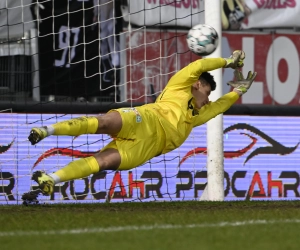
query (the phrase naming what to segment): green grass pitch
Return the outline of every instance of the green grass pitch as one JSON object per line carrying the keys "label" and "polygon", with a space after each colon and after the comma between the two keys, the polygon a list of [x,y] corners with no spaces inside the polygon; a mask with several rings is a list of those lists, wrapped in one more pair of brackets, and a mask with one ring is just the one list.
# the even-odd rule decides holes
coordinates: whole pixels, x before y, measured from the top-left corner
{"label": "green grass pitch", "polygon": [[73,204],[57,204],[53,205],[25,206],[10,205],[0,206],[0,250],[6,250],[49,249],[54,250],[63,249],[82,250],[105,249],[144,249],[148,250],[165,249],[200,249],[227,250],[241,249],[245,250],[270,249],[274,250],[291,249],[300,249],[300,201],[254,201],[232,202],[194,202],[159,202],[125,203]]}

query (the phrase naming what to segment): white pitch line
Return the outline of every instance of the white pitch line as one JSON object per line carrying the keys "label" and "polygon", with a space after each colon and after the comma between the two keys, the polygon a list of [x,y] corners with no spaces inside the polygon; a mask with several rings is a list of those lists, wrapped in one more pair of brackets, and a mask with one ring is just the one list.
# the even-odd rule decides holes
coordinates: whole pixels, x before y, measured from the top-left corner
{"label": "white pitch line", "polygon": [[81,234],[102,233],[106,233],[128,231],[141,231],[139,230],[149,231],[158,229],[162,229],[166,230],[171,229],[178,229],[201,228],[234,227],[250,225],[260,225],[277,224],[296,223],[300,223],[300,219],[288,219],[284,220],[251,220],[245,221],[227,222],[213,223],[193,224],[189,224],[183,225],[185,224],[178,225],[166,224],[144,225],[129,226],[111,227],[85,228],[66,230],[57,230],[35,231],[18,231],[0,232],[0,237],[5,237],[14,236],[12,237],[21,236],[31,236],[54,235],[66,235]]}

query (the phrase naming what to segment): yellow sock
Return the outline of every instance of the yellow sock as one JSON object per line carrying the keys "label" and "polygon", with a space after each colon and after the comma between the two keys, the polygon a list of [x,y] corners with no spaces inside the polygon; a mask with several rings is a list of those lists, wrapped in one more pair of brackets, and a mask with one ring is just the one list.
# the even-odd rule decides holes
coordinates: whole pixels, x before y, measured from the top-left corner
{"label": "yellow sock", "polygon": [[95,173],[99,172],[100,168],[98,163],[94,156],[90,156],[92,157],[83,158],[72,162],[67,165],[63,168],[55,172],[54,174],[59,177],[59,181],[62,182],[68,181],[72,180],[86,177],[94,173]]}
{"label": "yellow sock", "polygon": [[76,118],[57,123],[47,127],[48,132],[52,130],[51,134],[54,135],[66,135],[75,136],[85,134],[95,134],[98,128],[98,119],[95,117],[78,117],[80,118]]}

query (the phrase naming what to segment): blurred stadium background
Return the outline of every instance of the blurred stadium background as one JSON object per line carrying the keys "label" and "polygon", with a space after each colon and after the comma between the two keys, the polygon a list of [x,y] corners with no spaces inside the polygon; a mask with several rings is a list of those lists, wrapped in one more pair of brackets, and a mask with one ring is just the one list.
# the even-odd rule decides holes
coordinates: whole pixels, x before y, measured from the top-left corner
{"label": "blurred stadium background", "polygon": [[[66,137],[50,137],[35,146],[28,144],[27,137],[32,126],[43,126],[74,117],[102,113],[117,107],[130,107],[154,101],[174,73],[197,58],[188,49],[186,43],[186,33],[194,24],[205,23],[204,0],[167,1],[163,0],[59,0],[1,0],[0,8],[0,204],[21,204],[21,194],[37,187],[30,179],[32,172],[38,170],[54,171],[76,158],[88,156],[99,150],[111,139],[107,136],[87,135],[76,138]],[[259,73],[250,91],[224,115],[224,184],[225,200],[284,200],[299,199],[299,173],[300,152],[298,147],[300,138],[300,87],[300,35],[299,26],[300,4],[295,0],[278,1],[236,0],[220,0],[222,27],[222,56],[227,57],[236,49],[243,49],[247,56],[243,71],[254,70]],[[175,201],[198,200],[206,186],[207,171],[206,166],[206,124],[194,130],[186,142],[178,149],[150,161],[138,168],[128,172],[100,173],[84,179],[69,182],[56,187],[55,193],[50,198],[43,198],[47,202],[59,202],[150,201],[154,200]],[[233,78],[232,70],[225,69],[223,73],[223,93],[230,91],[225,83]]]}

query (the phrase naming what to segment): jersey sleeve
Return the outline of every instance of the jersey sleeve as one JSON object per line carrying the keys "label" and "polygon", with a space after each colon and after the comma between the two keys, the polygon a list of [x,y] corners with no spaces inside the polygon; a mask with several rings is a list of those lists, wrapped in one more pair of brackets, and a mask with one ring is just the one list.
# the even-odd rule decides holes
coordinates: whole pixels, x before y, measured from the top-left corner
{"label": "jersey sleeve", "polygon": [[224,95],[214,102],[210,102],[210,103],[204,106],[199,110],[199,114],[198,115],[195,119],[193,123],[193,127],[199,126],[207,122],[218,115],[223,113],[229,109],[239,98],[239,95],[235,92],[232,91]]}
{"label": "jersey sleeve", "polygon": [[224,67],[226,63],[225,59],[221,58],[206,58],[204,59],[200,59],[193,62],[176,73],[169,81],[166,87],[169,88],[175,88],[173,89],[180,88],[178,89],[183,88],[190,86],[199,79],[199,78],[202,73]]}

